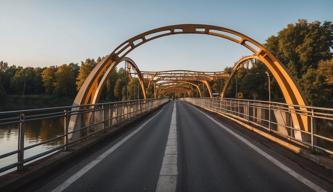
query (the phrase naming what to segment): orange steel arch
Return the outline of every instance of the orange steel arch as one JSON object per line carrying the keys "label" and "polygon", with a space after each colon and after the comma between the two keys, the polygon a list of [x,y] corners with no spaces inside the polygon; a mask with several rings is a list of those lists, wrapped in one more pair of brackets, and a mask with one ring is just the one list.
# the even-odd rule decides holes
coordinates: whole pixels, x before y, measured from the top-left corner
{"label": "orange steel arch", "polygon": [[[213,97],[212,90],[210,86],[208,81],[206,80],[184,80],[184,82],[201,82],[206,88],[208,92],[210,98],[211,98]],[[200,94],[201,96],[201,92],[200,90]],[[160,80],[155,81],[157,82]],[[149,88],[148,86],[147,89]],[[180,79],[179,81],[181,81]],[[149,84],[148,85],[149,87]]]}
{"label": "orange steel arch", "polygon": [[[109,77],[111,73],[116,67],[118,64],[124,61],[125,62],[131,66],[132,66],[135,71],[137,72],[138,78],[140,85],[141,89],[144,99],[147,99],[146,90],[144,84],[144,79],[142,74],[135,62],[131,59],[127,57],[123,57],[123,58],[113,65],[109,66],[109,68],[107,69],[105,74],[101,80],[101,82],[105,82]],[[103,87],[102,87],[104,83],[100,83],[97,87],[96,92],[96,94],[94,94],[93,101],[93,103],[96,103],[98,101]]]}
{"label": "orange steel arch", "polygon": [[178,85],[187,84],[191,85],[196,88],[198,92],[200,97],[202,97],[202,93],[199,86],[197,84],[187,81],[166,81],[164,82],[160,82],[159,85],[166,84]]}
{"label": "orange steel arch", "polygon": [[[136,48],[152,40],[167,36],[182,34],[191,34],[210,35],[229,40],[245,47],[249,50],[254,53],[255,57],[262,61],[274,76],[280,82],[279,85],[285,98],[287,104],[304,106],[306,103],[304,98],[295,82],[287,70],[274,55],[267,50],[263,45],[251,38],[237,31],[223,27],[210,25],[198,24],[182,24],[178,25],[174,25],[162,27],[147,31],[131,38],[121,44],[109,55],[96,65],[82,85],[74,101],[73,105],[88,104],[93,104],[98,102],[98,96],[101,89],[105,82],[104,76],[109,76],[110,70],[106,70],[110,67],[114,66],[128,54]],[[307,129],[308,125],[305,121],[299,121],[295,126],[300,129]]]}
{"label": "orange steel arch", "polygon": [[[245,62],[254,59],[261,61],[267,68],[271,72],[273,76],[276,80],[283,94],[287,104],[290,104],[289,109],[293,111],[296,107],[292,105],[298,105],[299,109],[305,114],[303,115],[299,115],[295,113],[291,113],[294,127],[297,129],[301,129],[307,131],[309,131],[307,112],[306,108],[302,107],[306,105],[306,101],[305,101],[299,88],[292,76],[287,73],[286,77],[282,72],[278,71],[276,66],[271,65],[257,55],[252,55],[241,58],[238,62],[236,62],[233,68],[229,78],[223,88],[221,95],[222,100],[225,96],[227,89],[231,82],[231,80]],[[296,131],[295,134],[296,138],[302,139],[302,135],[300,131]],[[302,102],[299,104],[297,98],[302,98]],[[290,94],[290,92],[294,92],[294,94]],[[292,81],[294,83],[288,83]]]}
{"label": "orange steel arch", "polygon": [[212,98],[213,96],[211,88],[207,80],[202,80],[199,82],[202,82],[206,87],[208,91],[209,97]]}
{"label": "orange steel arch", "polygon": [[177,93],[184,92],[188,93],[188,90],[190,93],[191,89],[191,88],[184,85],[167,85],[169,86],[164,86],[159,88],[159,91],[162,92],[172,92]]}

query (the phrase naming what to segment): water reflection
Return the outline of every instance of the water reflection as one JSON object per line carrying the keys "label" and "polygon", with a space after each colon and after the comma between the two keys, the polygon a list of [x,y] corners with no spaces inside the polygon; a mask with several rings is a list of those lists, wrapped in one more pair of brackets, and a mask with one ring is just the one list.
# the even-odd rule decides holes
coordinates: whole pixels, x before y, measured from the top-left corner
{"label": "water reflection", "polygon": [[[25,132],[25,146],[28,146],[48,140],[63,134],[63,118],[59,118],[47,119],[27,122],[24,124]],[[18,144],[18,124],[13,124],[9,126],[0,127],[0,154],[2,154],[17,150]],[[35,147],[31,149],[25,151],[25,158],[27,158],[42,152],[46,151],[62,144],[64,139],[60,139],[55,141]],[[16,154],[0,160],[0,167],[1,167],[17,162],[17,156]]]}

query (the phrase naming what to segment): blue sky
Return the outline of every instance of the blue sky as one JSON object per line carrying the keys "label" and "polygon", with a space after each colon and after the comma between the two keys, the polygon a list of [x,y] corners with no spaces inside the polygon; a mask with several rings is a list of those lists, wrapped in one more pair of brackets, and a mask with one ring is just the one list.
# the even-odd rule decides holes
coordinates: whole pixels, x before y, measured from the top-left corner
{"label": "blue sky", "polygon": [[[278,1],[268,0],[250,0],[246,1],[236,0],[229,1],[225,0],[154,0],[89,0],[0,0],[0,59],[12,64],[27,66],[44,66],[57,65],[72,62],[78,63],[86,58],[94,58],[108,54],[120,43],[137,34],[153,28],[168,25],[186,23],[198,23],[216,25],[234,29],[247,35],[262,43],[271,35],[275,34],[289,23],[294,23],[300,18],[310,20],[333,21],[333,0],[283,0]],[[230,66],[242,56],[250,54],[246,49],[239,45],[225,40],[207,36],[189,35],[178,35],[180,36],[167,37],[153,41],[134,50],[129,56],[136,61],[142,70],[152,70],[185,69],[210,71],[223,70],[226,66]]]}

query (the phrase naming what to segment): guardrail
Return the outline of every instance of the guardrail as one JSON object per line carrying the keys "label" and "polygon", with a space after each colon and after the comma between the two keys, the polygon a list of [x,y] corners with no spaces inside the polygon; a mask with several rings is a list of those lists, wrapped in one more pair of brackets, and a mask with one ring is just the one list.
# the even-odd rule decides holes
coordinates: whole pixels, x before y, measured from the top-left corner
{"label": "guardrail", "polygon": [[[16,149],[2,154],[0,154],[0,161],[7,158],[7,163],[0,163],[0,173],[7,172],[16,168],[18,170],[22,170],[25,165],[36,160],[57,152],[66,150],[71,146],[89,138],[90,137],[99,133],[102,133],[109,129],[133,118],[155,109],[168,101],[168,99],[151,99],[147,100],[135,100],[120,102],[101,103],[93,105],[70,106],[25,110],[0,112],[0,129],[18,129]],[[37,123],[38,127],[32,127],[32,129],[42,129],[51,125],[52,129],[63,129],[62,133],[54,135],[48,136],[47,139],[37,141],[29,145],[29,143],[26,139],[25,128],[27,126],[36,126]],[[79,118],[80,123],[76,123],[75,129],[69,130],[70,123],[74,116]],[[48,149],[41,150],[39,146],[47,146]],[[51,124],[55,124],[59,123],[58,127]],[[13,156],[18,158],[14,161]],[[75,134],[75,137],[70,136]],[[28,155],[25,154],[29,151]]]}
{"label": "guardrail", "polygon": [[[333,154],[333,108],[326,108],[320,107],[288,105],[284,103],[272,102],[255,100],[237,99],[226,98],[221,100],[220,98],[183,98],[182,100],[186,101],[192,104],[211,111],[223,114],[266,131],[271,134],[275,134],[301,144],[314,150],[315,151],[327,153],[331,155]],[[308,118],[309,126],[309,131],[301,130],[293,125],[292,116],[294,114]],[[296,132],[301,132],[302,136],[302,140],[294,136]]]}

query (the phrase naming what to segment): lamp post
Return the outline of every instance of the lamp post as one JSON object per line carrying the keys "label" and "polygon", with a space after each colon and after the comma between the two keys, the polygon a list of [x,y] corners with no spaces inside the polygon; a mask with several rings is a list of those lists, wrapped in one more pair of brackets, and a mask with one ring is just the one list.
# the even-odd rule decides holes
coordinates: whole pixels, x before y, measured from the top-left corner
{"label": "lamp post", "polygon": [[269,72],[266,71],[265,73],[266,73],[268,80],[268,90],[269,104],[269,131],[271,131],[271,88],[270,83],[271,85],[270,80],[270,76]]}

